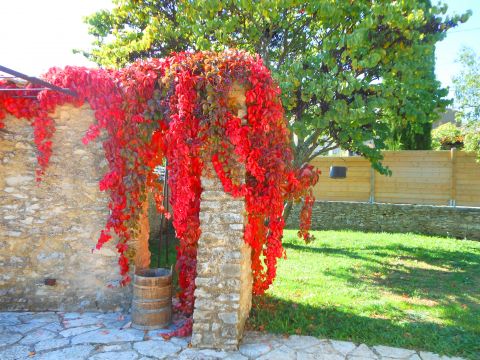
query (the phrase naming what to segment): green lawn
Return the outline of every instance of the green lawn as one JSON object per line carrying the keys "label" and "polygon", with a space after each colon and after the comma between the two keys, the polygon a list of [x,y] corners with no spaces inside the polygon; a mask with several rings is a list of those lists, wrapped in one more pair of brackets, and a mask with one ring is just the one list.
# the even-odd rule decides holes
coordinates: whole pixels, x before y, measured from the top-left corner
{"label": "green lawn", "polygon": [[[175,238],[175,233],[170,223],[168,229],[168,230],[162,234],[162,241],[160,245],[160,238],[149,238],[149,249],[151,253],[151,257],[150,268],[173,268],[172,280],[174,292],[178,291],[178,276],[175,270],[176,256],[176,247],[178,244],[178,239]],[[168,241],[168,247],[166,246]]]}
{"label": "green lawn", "polygon": [[266,295],[255,299],[248,325],[250,328],[285,334],[301,334],[366,343],[370,345],[388,345],[430,351],[442,354],[460,356],[472,359],[480,359],[480,242],[408,234],[366,233],[346,231],[330,231],[314,232],[317,240],[307,245],[297,238],[294,231],[286,231],[284,241],[288,259],[279,262],[277,279]]}

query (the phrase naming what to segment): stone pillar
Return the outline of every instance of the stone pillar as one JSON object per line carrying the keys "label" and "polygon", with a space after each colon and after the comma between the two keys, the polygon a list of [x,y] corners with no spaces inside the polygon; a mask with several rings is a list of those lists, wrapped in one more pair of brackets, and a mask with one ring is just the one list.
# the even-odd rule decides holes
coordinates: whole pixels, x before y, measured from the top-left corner
{"label": "stone pillar", "polygon": [[[206,163],[204,169],[201,180],[203,190],[201,198],[200,213],[200,227],[202,231],[198,244],[197,261],[197,270],[193,324],[192,345],[201,348],[212,348],[228,350],[237,349],[243,333],[245,323],[251,307],[252,295],[251,249],[244,241],[245,209],[245,199],[236,199],[224,192],[223,187],[214,170],[212,164]],[[230,95],[231,107],[236,110],[239,117],[246,115],[244,90],[235,85]],[[241,177],[245,179],[245,171],[243,167],[239,172]]]}

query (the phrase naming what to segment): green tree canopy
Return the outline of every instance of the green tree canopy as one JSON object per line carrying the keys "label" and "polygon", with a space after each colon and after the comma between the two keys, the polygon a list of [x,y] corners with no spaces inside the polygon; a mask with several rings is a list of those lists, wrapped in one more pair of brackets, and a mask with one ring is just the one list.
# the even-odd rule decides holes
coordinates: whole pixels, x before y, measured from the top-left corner
{"label": "green tree canopy", "polygon": [[455,93],[455,105],[458,111],[457,118],[463,123],[467,123],[472,125],[476,124],[478,126],[480,123],[480,57],[476,55],[475,50],[468,48],[463,48],[460,53],[458,61],[462,66],[462,69],[458,75],[454,77],[453,81]]}
{"label": "green tree canopy", "polygon": [[462,70],[458,75],[454,77],[453,81],[455,93],[455,105],[458,109],[457,118],[463,126],[464,140],[464,150],[470,152],[476,152],[480,162],[480,57],[475,53],[473,49],[467,48],[463,48],[460,53],[458,60],[462,66]]}
{"label": "green tree canopy", "polygon": [[386,171],[380,164],[382,150],[391,133],[392,124],[407,127],[414,133],[422,133],[424,124],[431,121],[432,110],[446,105],[443,99],[446,93],[435,79],[432,63],[435,43],[444,38],[445,31],[468,19],[468,14],[448,18],[445,5],[432,6],[429,0],[341,0],[261,0],[114,0],[115,6],[111,11],[102,10],[88,17],[89,31],[95,38],[93,51],[84,55],[101,65],[119,67],[143,57],[162,57],[173,51],[236,48],[244,49],[260,54],[282,88],[284,107],[294,135],[295,162],[299,165],[322,153],[339,146],[366,156],[378,170]]}

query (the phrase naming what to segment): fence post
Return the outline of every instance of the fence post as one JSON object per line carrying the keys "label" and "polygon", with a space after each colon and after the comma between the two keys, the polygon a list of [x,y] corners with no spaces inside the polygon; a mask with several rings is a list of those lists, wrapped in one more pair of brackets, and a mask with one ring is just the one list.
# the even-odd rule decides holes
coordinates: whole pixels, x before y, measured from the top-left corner
{"label": "fence post", "polygon": [[450,197],[449,206],[451,206],[455,207],[456,205],[456,153],[456,148],[451,148],[450,155],[451,176],[451,180]]}
{"label": "fence post", "polygon": [[375,201],[375,170],[371,165],[370,170],[370,192],[369,203],[374,203]]}

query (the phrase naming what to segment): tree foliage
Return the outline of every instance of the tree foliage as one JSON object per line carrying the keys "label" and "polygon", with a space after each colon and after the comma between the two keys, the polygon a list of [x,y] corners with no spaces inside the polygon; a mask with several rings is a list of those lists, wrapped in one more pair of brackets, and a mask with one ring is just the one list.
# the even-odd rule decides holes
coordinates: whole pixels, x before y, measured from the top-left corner
{"label": "tree foliage", "polygon": [[468,152],[475,152],[480,155],[480,127],[477,125],[471,123],[462,125],[458,125],[450,123],[447,123],[440,126],[432,131],[432,145],[435,150],[447,150],[454,148]]}
{"label": "tree foliage", "polygon": [[462,66],[462,70],[458,75],[454,77],[453,81],[455,93],[455,105],[458,111],[457,117],[462,123],[466,123],[471,125],[480,124],[480,57],[476,55],[473,49],[467,48],[463,48],[460,53],[458,60]]}
{"label": "tree foliage", "polygon": [[380,1],[374,0],[337,1],[327,0],[304,1],[296,0],[193,0],[189,1],[167,0],[116,0],[112,11],[102,10],[88,17],[89,32],[95,37],[93,51],[84,55],[101,65],[119,67],[138,58],[163,56],[172,51],[237,48],[257,53],[262,57],[282,89],[282,99],[294,138],[294,161],[299,165],[333,148],[340,147],[362,154],[372,161],[373,166],[382,171],[380,151],[391,134],[392,125],[407,128],[414,134],[422,133],[425,124],[431,122],[432,109],[445,106],[443,98],[447,93],[434,78],[432,62],[435,43],[443,39],[447,30],[468,19],[468,14],[448,18],[445,5],[432,6],[429,0]]}

